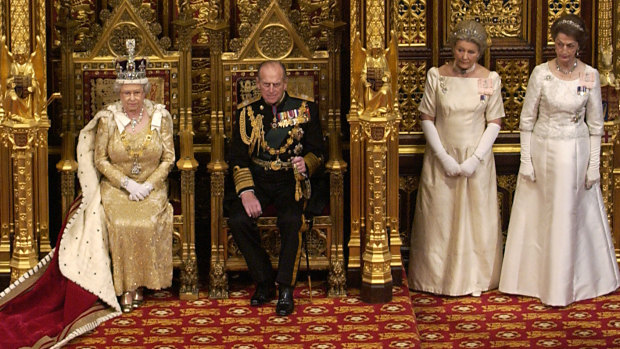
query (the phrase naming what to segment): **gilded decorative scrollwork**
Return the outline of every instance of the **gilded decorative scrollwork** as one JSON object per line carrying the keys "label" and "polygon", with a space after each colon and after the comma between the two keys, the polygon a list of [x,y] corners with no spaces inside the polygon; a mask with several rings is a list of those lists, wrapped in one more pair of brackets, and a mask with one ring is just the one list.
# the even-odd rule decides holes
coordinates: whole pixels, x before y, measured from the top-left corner
{"label": "gilded decorative scrollwork", "polygon": [[202,30],[202,28],[206,28],[207,24],[215,23],[219,20],[223,20],[226,21],[228,17],[227,12],[223,10],[218,0],[190,0],[188,4],[196,22],[196,28],[200,28],[196,33],[193,39],[193,42],[199,45],[208,45],[211,39],[208,30]]}
{"label": "gilded decorative scrollwork", "polygon": [[217,299],[228,298],[228,282],[225,264],[222,262],[216,262],[211,264],[209,278],[209,297]]}
{"label": "gilded decorative scrollwork", "polygon": [[446,8],[450,9],[448,15],[450,26],[465,18],[474,18],[486,27],[487,31],[491,37],[500,38],[527,38],[524,18],[527,12],[528,0],[469,0],[471,1],[446,2]]}
{"label": "gilded decorative scrollwork", "polygon": [[400,64],[398,91],[399,107],[402,119],[400,132],[408,132],[421,131],[417,117],[417,109],[422,98],[424,90],[424,86],[427,67],[426,61],[401,61]]}
{"label": "gilded decorative scrollwork", "polygon": [[299,9],[294,8],[291,0],[261,0],[257,1],[241,0],[236,2],[240,22],[238,25],[238,37],[233,38],[230,42],[229,46],[233,51],[237,52],[243,47],[245,42],[254,30],[257,23],[256,19],[261,18],[263,11],[269,7],[272,2],[276,2],[286,15],[289,21],[294,25],[297,32],[312,51],[317,50],[321,42],[326,42],[325,31],[320,29],[320,23],[330,19],[329,17],[338,15],[337,11],[333,11],[334,5],[334,0],[313,1],[303,0],[298,3]]}
{"label": "gilded decorative scrollwork", "polygon": [[419,185],[419,176],[399,176],[399,187],[400,217],[400,229],[399,233],[403,246],[409,246],[410,242],[410,238],[412,231],[412,224],[415,207],[415,198],[414,194],[417,190]]}
{"label": "gilded decorative scrollwork", "polygon": [[29,0],[14,0],[10,2],[10,24],[11,51],[18,61],[25,60],[31,52],[30,41],[30,23],[31,15],[29,12],[30,7],[29,4]]}
{"label": "gilded decorative scrollwork", "polygon": [[565,14],[569,13],[579,15],[581,11],[581,0],[548,0],[548,9],[547,32],[547,38],[548,44],[553,44],[553,39],[551,36],[551,32],[550,30],[551,26],[555,20]]}
{"label": "gilded decorative scrollwork", "polygon": [[333,258],[330,263],[330,267],[328,279],[329,288],[328,293],[328,297],[341,297],[346,296],[346,277],[345,272],[344,261],[340,259]]}
{"label": "gilded decorative scrollwork", "polygon": [[510,131],[517,131],[519,126],[519,121],[520,113],[522,108],[529,77],[529,71],[530,65],[528,59],[498,59],[496,62],[496,69],[502,80],[502,96],[504,103],[505,117],[503,121],[503,129]]}
{"label": "gilded decorative scrollwork", "polygon": [[598,27],[598,41],[599,53],[598,68],[600,75],[601,87],[616,85],[615,76],[613,69],[613,56],[614,52],[612,42],[613,35],[612,32],[613,23],[612,0],[599,0]]}
{"label": "gilded decorative scrollwork", "polygon": [[194,122],[199,126],[194,128],[201,137],[208,137],[209,133],[211,106],[211,95],[210,91],[211,79],[211,67],[209,59],[201,58],[192,58],[192,117]]}
{"label": "gilded decorative scrollwork", "polygon": [[397,12],[396,16],[397,30],[397,35],[399,39],[399,46],[423,46],[427,44],[427,19],[426,15],[427,11],[427,0],[399,0],[397,4]]}
{"label": "gilded decorative scrollwork", "polygon": [[136,24],[127,22],[120,24],[113,28],[112,36],[112,40],[108,41],[108,46],[111,53],[115,56],[122,56],[126,55],[127,50],[125,46],[127,39],[135,39],[136,45],[136,51],[135,51],[138,56],[143,54],[142,52],[144,45],[142,44],[143,39],[141,35],[140,30]]}
{"label": "gilded decorative scrollwork", "polygon": [[256,48],[261,54],[269,59],[276,60],[283,58],[289,54],[292,51],[294,43],[286,28],[280,25],[270,25],[265,27],[260,34],[256,44]]}

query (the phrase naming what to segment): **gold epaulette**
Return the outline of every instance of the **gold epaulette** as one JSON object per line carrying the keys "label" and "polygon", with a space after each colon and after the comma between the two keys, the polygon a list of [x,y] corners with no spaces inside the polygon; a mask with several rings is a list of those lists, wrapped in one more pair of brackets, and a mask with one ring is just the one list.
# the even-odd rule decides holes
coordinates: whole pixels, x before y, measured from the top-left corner
{"label": "gold epaulette", "polygon": [[307,101],[312,102],[314,102],[314,98],[313,96],[309,96],[305,94],[295,94],[288,91],[287,91],[290,97],[291,97]]}
{"label": "gold epaulette", "polygon": [[243,108],[261,99],[261,97],[260,95],[256,97],[251,99],[245,100],[238,104],[237,104],[236,108],[238,109]]}

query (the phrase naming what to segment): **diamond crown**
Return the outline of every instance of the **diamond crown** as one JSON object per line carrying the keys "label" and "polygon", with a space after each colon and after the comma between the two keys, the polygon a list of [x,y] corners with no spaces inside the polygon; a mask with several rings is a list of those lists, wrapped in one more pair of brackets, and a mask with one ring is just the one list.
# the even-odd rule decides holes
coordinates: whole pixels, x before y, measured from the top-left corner
{"label": "diamond crown", "polygon": [[146,79],[146,59],[141,59],[135,60],[134,56],[135,50],[135,39],[127,39],[126,44],[128,55],[127,60],[117,61],[116,66],[116,70],[117,80],[124,81],[133,81],[138,82],[138,80]]}

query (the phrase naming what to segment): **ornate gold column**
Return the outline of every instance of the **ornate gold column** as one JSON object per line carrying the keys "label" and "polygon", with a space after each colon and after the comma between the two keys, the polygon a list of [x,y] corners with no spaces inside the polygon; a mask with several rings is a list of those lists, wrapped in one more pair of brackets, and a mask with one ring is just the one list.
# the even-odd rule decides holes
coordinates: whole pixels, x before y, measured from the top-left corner
{"label": "ornate gold column", "polygon": [[208,25],[208,30],[210,34],[210,40],[209,44],[211,63],[211,132],[212,149],[210,162],[207,166],[211,176],[211,256],[209,281],[209,298],[228,298],[228,285],[225,261],[226,257],[225,247],[227,244],[226,237],[221,228],[224,221],[223,213],[224,183],[226,173],[228,166],[224,158],[224,94],[219,87],[223,85],[222,55],[225,32],[230,28],[223,20]]}
{"label": "ornate gold column", "polygon": [[195,174],[198,164],[194,156],[193,143],[193,132],[191,86],[191,48],[192,30],[195,24],[188,1],[181,5],[179,16],[174,22],[178,32],[178,41],[180,60],[179,71],[185,75],[180,78],[179,95],[179,126],[180,154],[177,166],[181,173],[181,201],[183,221],[183,254],[183,264],[181,272],[181,284],[179,292],[181,299],[197,299],[199,294],[198,279],[198,274],[195,249]]}
{"label": "ornate gold column", "polygon": [[341,99],[340,92],[340,50],[342,38],[342,31],[346,24],[338,20],[336,15],[331,19],[320,24],[328,31],[329,68],[330,76],[328,76],[329,83],[328,101],[330,101],[328,116],[328,131],[327,136],[329,140],[329,160],[325,166],[330,175],[330,197],[331,219],[335,230],[332,235],[334,239],[331,243],[329,277],[333,282],[329,283],[328,295],[334,297],[346,296],[346,280],[344,260],[343,231],[344,196],[343,179],[347,168],[347,164],[342,157],[342,150],[340,144],[341,127],[340,120],[340,103]]}
{"label": "ornate gold column", "polygon": [[[65,98],[61,100],[62,106],[62,118],[61,135],[62,139],[61,160],[55,165],[61,176],[61,183],[62,213],[64,217],[75,197],[75,176],[77,169],[77,162],[75,158],[76,140],[77,133],[75,119],[75,101],[71,98]],[[71,18],[71,2],[68,0],[62,0],[60,6],[58,13],[58,21],[56,25],[60,33],[61,67],[61,94],[64,96],[73,96],[75,89],[75,84],[73,64],[74,33],[78,23]]]}
{"label": "ornate gold column", "polygon": [[[346,118],[349,123],[350,133],[350,189],[350,238],[347,246],[349,250],[349,258],[347,272],[347,278],[349,286],[356,287],[360,287],[361,283],[361,262],[362,240],[365,228],[364,215],[362,211],[365,206],[361,188],[363,187],[363,178],[362,171],[365,166],[365,159],[362,155],[364,145],[360,125],[356,85],[359,81],[356,82],[353,75],[351,77],[351,102],[350,111]],[[361,32],[362,28],[360,23],[362,13],[361,9],[363,1],[359,0],[351,0],[350,24],[350,29],[351,47],[353,47],[353,41],[357,34]],[[352,52],[350,65],[353,69],[357,59],[356,53]]]}
{"label": "ornate gold column", "polygon": [[[0,272],[6,272],[10,265],[11,281],[16,279],[38,262],[39,253],[44,254],[51,250],[49,239],[48,217],[47,144],[47,132],[49,125],[46,109],[47,103],[45,50],[45,5],[43,1],[13,0],[3,5],[0,21],[10,26],[1,32],[9,35],[8,39],[3,36],[0,40],[0,150],[2,197],[2,209],[0,227]],[[6,262],[7,252],[7,238],[10,234],[14,236],[10,262]]]}
{"label": "ornate gold column", "polygon": [[[362,251],[361,299],[369,303],[386,302],[392,300],[392,267],[396,268],[399,282],[402,276],[402,262],[400,258],[400,238],[398,232],[398,131],[400,121],[397,96],[398,90],[398,53],[396,36],[393,31],[387,50],[385,46],[385,14],[386,2],[375,0],[366,2],[365,26],[352,37],[352,106],[349,120],[355,122],[356,129],[361,131],[356,137],[356,151],[360,152],[359,157],[355,157],[352,148],[351,167],[361,169],[359,180],[361,184],[364,206],[357,212],[366,224],[366,229],[360,231]],[[357,189],[352,179],[352,193]],[[364,48],[362,37],[365,37],[366,48]]]}

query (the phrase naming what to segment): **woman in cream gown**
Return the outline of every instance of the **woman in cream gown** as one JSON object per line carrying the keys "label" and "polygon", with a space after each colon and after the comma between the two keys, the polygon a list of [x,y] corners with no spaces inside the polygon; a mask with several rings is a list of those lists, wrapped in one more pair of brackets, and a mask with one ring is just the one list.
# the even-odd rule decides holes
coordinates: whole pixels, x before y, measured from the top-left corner
{"label": "woman in cream gown", "polygon": [[499,289],[503,292],[538,297],[545,305],[564,306],[576,301],[591,298],[611,292],[620,286],[620,276],[599,182],[600,147],[603,125],[601,94],[598,71],[576,59],[576,53],[587,37],[583,21],[578,16],[560,17],[552,27],[556,45],[556,59],[535,67],[530,77],[520,119],[521,141],[521,163],[515,196],[511,214]]}
{"label": "woman in cream gown", "polygon": [[422,125],[427,141],[415,211],[411,243],[409,271],[409,287],[415,290],[454,296],[469,294],[478,295],[482,292],[497,287],[501,262],[501,234],[499,230],[495,165],[491,147],[499,132],[504,111],[501,96],[501,82],[498,74],[476,65],[486,42],[486,33],[481,25],[473,21],[463,21],[456,26],[452,41],[455,62],[438,68],[432,68],[428,71],[423,100],[418,108],[422,114]]}

